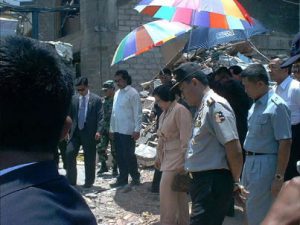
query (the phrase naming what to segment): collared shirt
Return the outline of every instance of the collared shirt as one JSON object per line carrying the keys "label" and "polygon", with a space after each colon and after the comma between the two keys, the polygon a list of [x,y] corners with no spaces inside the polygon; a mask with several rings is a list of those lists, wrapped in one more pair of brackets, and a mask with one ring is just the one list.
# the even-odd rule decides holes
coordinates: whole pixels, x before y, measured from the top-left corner
{"label": "collared shirt", "polygon": [[185,170],[193,172],[220,169],[228,169],[227,161],[226,157],[225,144],[233,140],[238,140],[238,135],[236,125],[236,119],[233,111],[226,99],[216,94],[213,90],[209,90],[205,95],[199,108],[195,115],[193,126],[192,135],[186,155]]}
{"label": "collared shirt", "polygon": [[258,153],[262,153],[277,154],[279,145],[279,140],[285,139],[289,139],[292,137],[291,132],[291,122],[290,111],[287,106],[283,99],[279,96],[272,90],[270,90],[253,104],[249,111],[248,118],[248,130],[244,144],[244,150]]}
{"label": "collared shirt", "polygon": [[291,125],[295,125],[300,123],[300,82],[288,76],[280,85],[276,86],[275,87],[276,92],[287,104],[291,112]]}
{"label": "collared shirt", "polygon": [[132,87],[129,85],[124,88],[118,90],[115,94],[113,104],[111,119],[110,128],[110,132],[115,132],[128,135],[132,135],[133,132],[139,132],[141,128],[142,116],[142,109],[140,97],[138,92]]}
{"label": "collared shirt", "polygon": [[167,110],[162,113],[159,119],[159,129],[157,130],[158,142],[157,151],[157,155],[160,160],[161,165],[160,171],[168,171],[175,170],[184,166],[184,157],[187,150],[188,142],[191,136],[192,118],[191,113],[184,106],[180,104],[175,101],[173,101]]}
{"label": "collared shirt", "polygon": [[[86,102],[85,107],[85,121],[86,119],[88,107],[88,104],[90,96],[90,92],[88,89],[88,92],[85,96],[85,104]],[[80,109],[81,103],[82,105],[82,100],[83,96],[81,95],[79,95],[79,108]],[[78,119],[79,117],[79,111],[81,110],[79,110],[78,111]]]}
{"label": "collared shirt", "polygon": [[15,170],[28,166],[37,162],[32,162],[30,163],[22,164],[11,167],[4,169],[0,170],[0,176],[4,175]]}

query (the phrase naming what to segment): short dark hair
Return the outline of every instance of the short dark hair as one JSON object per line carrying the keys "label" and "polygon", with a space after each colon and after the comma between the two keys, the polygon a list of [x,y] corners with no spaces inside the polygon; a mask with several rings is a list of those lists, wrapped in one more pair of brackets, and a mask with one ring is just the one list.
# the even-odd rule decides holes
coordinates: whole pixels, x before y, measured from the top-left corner
{"label": "short dark hair", "polygon": [[76,87],[81,85],[88,86],[88,78],[86,77],[80,77],[76,79],[75,84]]}
{"label": "short dark hair", "polygon": [[167,84],[163,84],[165,85],[161,85],[155,88],[152,95],[155,96],[155,95],[159,97],[162,100],[167,102],[171,102],[175,100],[175,94],[173,90],[171,90],[171,86]]}
{"label": "short dark hair", "polygon": [[73,91],[72,72],[62,61],[51,46],[29,38],[13,36],[1,40],[0,45],[0,151],[5,149],[29,152],[54,152],[57,146],[68,111]]}
{"label": "short dark hair", "polygon": [[132,83],[132,79],[130,75],[129,75],[127,70],[118,70],[117,72],[116,70],[115,76],[121,76],[122,78],[122,79],[126,80],[127,84],[127,85],[131,85]]}
{"label": "short dark hair", "polygon": [[269,78],[266,70],[262,64],[251,64],[253,65],[249,65],[241,74],[241,77],[244,78],[248,78],[249,81],[254,82],[263,81],[267,86],[269,83]]}
{"label": "short dark hair", "polygon": [[222,67],[218,68],[215,72],[215,76],[220,76],[222,78],[228,77],[232,77],[232,76],[229,69],[226,67]]}
{"label": "short dark hair", "polygon": [[162,69],[164,70],[160,70],[159,75],[165,75],[172,76],[172,73],[170,69],[166,68]]}
{"label": "short dark hair", "polygon": [[232,65],[234,66],[229,67],[229,70],[232,70],[233,74],[237,75],[241,73],[243,71],[241,67],[237,65]]}

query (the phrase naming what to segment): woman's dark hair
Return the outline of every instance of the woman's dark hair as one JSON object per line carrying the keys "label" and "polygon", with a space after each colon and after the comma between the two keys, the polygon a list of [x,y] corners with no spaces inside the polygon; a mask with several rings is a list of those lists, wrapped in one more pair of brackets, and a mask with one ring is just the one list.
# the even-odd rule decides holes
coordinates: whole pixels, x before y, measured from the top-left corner
{"label": "woman's dark hair", "polygon": [[171,86],[166,84],[167,85],[161,85],[154,89],[153,94],[153,96],[157,96],[162,100],[167,102],[171,102],[175,100],[175,94],[173,90],[171,90]]}
{"label": "woman's dark hair", "polygon": [[129,75],[127,70],[118,70],[115,74],[115,76],[121,76],[122,78],[122,79],[126,80],[127,84],[127,85],[131,85],[132,83],[132,79],[130,75]]}
{"label": "woman's dark hair", "polygon": [[241,67],[237,65],[232,65],[234,66],[228,67],[230,68],[228,69],[233,71],[233,74],[238,75],[239,74],[243,71]]}

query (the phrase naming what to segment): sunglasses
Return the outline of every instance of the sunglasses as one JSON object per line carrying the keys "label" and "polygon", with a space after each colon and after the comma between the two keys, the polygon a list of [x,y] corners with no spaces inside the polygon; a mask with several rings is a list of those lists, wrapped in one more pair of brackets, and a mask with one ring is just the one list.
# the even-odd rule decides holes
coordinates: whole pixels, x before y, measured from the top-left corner
{"label": "sunglasses", "polygon": [[82,92],[85,91],[85,88],[81,88],[77,89],[78,92]]}

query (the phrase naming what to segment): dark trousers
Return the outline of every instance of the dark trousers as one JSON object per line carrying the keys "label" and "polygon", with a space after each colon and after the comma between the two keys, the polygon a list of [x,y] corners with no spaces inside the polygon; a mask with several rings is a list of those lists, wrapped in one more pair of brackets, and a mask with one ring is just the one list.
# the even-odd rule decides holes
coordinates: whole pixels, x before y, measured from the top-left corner
{"label": "dark trousers", "polygon": [[160,184],[162,173],[162,172],[156,169],[155,169],[153,177],[151,189],[154,191],[158,191],[157,192],[159,191]]}
{"label": "dark trousers", "polygon": [[69,181],[71,185],[76,185],[77,177],[77,169],[76,164],[77,166],[76,158],[78,154],[80,146],[82,145],[84,153],[85,180],[85,184],[89,185],[93,184],[95,179],[96,157],[96,142],[94,137],[87,137],[86,134],[85,130],[79,130],[77,128],[73,135],[68,144],[66,154],[67,178]]}
{"label": "dark trousers", "polygon": [[294,177],[299,176],[299,172],[298,174],[297,169],[296,165],[298,160],[299,162],[300,158],[300,124],[296,124],[298,125],[292,125],[292,144],[291,148],[289,161],[285,174],[285,180],[289,180],[293,178]]}
{"label": "dark trousers", "polygon": [[117,181],[125,184],[128,183],[128,174],[129,176],[129,173],[133,180],[138,180],[140,179],[140,175],[138,171],[137,163],[137,159],[135,153],[135,142],[131,136],[132,135],[126,135],[118,133],[114,133],[114,137],[116,153],[117,165],[118,165],[120,174]]}
{"label": "dark trousers", "polygon": [[214,170],[199,172],[193,172],[192,175],[193,178],[191,182],[190,193],[192,201],[192,211],[190,221],[190,225],[222,225],[224,219],[229,207],[231,199],[233,195],[233,180],[230,170]]}

